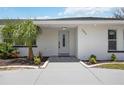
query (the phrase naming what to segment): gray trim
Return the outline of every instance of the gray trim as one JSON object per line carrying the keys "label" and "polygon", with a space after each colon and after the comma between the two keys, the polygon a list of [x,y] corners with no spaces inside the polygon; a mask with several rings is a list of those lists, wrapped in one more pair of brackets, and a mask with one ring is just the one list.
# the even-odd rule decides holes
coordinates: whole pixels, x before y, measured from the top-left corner
{"label": "gray trim", "polygon": [[[26,48],[30,46],[20,45],[16,45],[12,47],[21,48]],[[32,47],[39,47],[36,45],[32,45]]]}
{"label": "gray trim", "polygon": [[108,50],[108,53],[124,53],[124,50],[120,51],[122,50],[118,50],[112,51]]}
{"label": "gray trim", "polygon": [[124,20],[124,18],[110,18],[98,17],[69,17],[67,18],[62,18],[50,19],[43,19],[46,20]]}

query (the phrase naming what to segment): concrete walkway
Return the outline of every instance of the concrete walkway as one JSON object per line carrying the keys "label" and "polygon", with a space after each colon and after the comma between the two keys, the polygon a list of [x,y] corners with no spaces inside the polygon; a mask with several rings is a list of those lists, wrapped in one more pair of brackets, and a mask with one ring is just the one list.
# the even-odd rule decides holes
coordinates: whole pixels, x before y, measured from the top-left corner
{"label": "concrete walkway", "polygon": [[60,63],[55,62],[57,63],[49,63],[46,69],[24,69],[20,70],[4,71],[0,71],[0,83],[1,85],[6,84],[40,84],[59,84],[124,84],[124,70],[116,70],[102,69],[90,68],[86,68],[78,62],[64,63],[58,62]]}

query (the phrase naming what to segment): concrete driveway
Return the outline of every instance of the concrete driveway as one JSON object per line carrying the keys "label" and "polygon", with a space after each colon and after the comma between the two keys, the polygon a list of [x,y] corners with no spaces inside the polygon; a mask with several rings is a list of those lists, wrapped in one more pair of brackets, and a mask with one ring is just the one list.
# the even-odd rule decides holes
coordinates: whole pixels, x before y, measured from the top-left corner
{"label": "concrete driveway", "polygon": [[64,63],[60,63],[60,62],[58,63],[49,63],[46,69],[24,69],[20,70],[4,71],[0,71],[0,83],[1,85],[6,84],[24,84],[28,85],[29,84],[63,84],[124,84],[124,70],[114,70],[106,69],[90,68],[86,68],[78,62]]}

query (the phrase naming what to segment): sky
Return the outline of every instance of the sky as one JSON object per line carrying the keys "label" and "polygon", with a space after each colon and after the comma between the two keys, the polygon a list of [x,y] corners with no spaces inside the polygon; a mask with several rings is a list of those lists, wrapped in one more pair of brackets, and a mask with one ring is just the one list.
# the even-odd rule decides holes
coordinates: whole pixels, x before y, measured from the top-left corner
{"label": "sky", "polygon": [[113,11],[116,9],[112,7],[0,7],[0,19],[9,19],[7,18],[14,19],[18,18],[23,19],[28,19],[26,18],[35,19],[47,19],[56,18],[71,17],[113,17]]}

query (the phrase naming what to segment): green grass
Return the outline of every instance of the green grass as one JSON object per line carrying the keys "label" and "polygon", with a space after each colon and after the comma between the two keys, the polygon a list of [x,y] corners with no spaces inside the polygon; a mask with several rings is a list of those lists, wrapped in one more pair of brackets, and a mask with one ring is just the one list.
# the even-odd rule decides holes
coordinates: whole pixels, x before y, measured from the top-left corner
{"label": "green grass", "polygon": [[101,64],[103,65],[97,66],[97,67],[110,69],[119,69],[124,70],[124,64]]}

